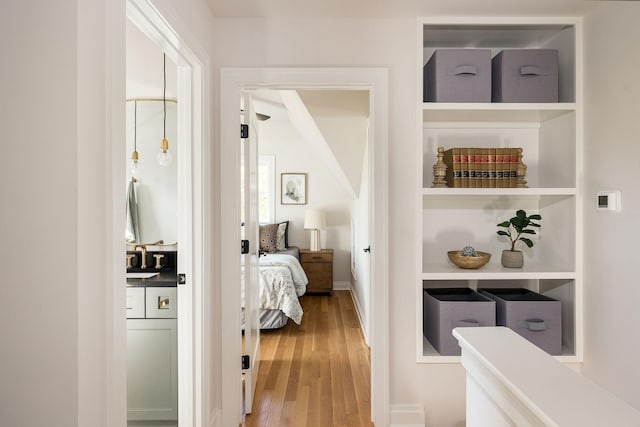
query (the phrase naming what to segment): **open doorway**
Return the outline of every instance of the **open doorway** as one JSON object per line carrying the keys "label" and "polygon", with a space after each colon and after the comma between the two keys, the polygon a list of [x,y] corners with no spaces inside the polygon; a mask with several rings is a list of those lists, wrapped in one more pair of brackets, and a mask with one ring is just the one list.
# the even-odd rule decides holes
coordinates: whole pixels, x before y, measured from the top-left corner
{"label": "open doorway", "polygon": [[[207,410],[202,400],[206,390],[210,388],[213,381],[206,378],[202,371],[209,369],[208,349],[203,350],[205,335],[210,334],[209,315],[204,309],[208,297],[204,284],[210,282],[210,273],[203,260],[211,256],[207,252],[211,245],[209,211],[201,207],[209,205],[210,196],[208,187],[210,172],[207,166],[208,144],[204,144],[209,123],[203,112],[203,106],[209,102],[203,75],[207,58],[202,56],[200,46],[193,40],[185,40],[171,25],[171,19],[161,16],[150,0],[126,0],[126,16],[162,54],[176,66],[175,79],[175,97],[178,101],[170,107],[175,110],[175,141],[169,141],[169,150],[173,156],[177,173],[176,187],[177,199],[166,208],[172,211],[161,214],[175,217],[177,232],[175,240],[176,258],[173,286],[164,286],[175,289],[176,298],[168,299],[164,288],[159,295],[148,295],[143,288],[145,303],[151,301],[163,315],[171,310],[176,318],[175,332],[177,355],[177,424],[172,410],[171,419],[144,419],[154,425],[168,425],[189,426],[202,425],[202,413]],[[140,157],[140,162],[158,162],[165,147],[161,140],[166,138],[166,132],[157,142],[156,152],[145,158]],[[166,263],[167,254],[158,253],[157,259],[146,256],[150,266]],[[126,352],[119,341],[113,350],[124,359]],[[158,376],[173,375],[166,368],[159,371]],[[113,308],[116,315],[122,315],[122,306]],[[162,342],[167,348],[173,337]],[[122,234],[113,238],[121,242]],[[142,257],[142,250],[138,249],[138,256]],[[123,167],[119,166],[114,169],[124,171]],[[121,270],[123,266],[118,265],[114,267]],[[156,242],[139,242],[143,244]]]}
{"label": "open doorway", "polygon": [[[386,296],[388,292],[386,245],[387,233],[387,179],[386,152],[387,148],[386,129],[386,70],[375,69],[343,70],[338,69],[304,70],[275,70],[230,69],[223,71],[221,76],[222,104],[221,122],[222,142],[222,177],[228,177],[228,181],[222,185],[223,190],[222,199],[230,202],[239,198],[232,189],[237,188],[239,174],[234,159],[238,158],[238,148],[229,143],[233,140],[237,140],[238,118],[239,105],[240,93],[247,90],[268,89],[293,92],[309,90],[361,90],[367,92],[369,97],[370,124],[367,136],[368,145],[367,168],[370,184],[369,211],[371,215],[369,239],[370,247],[363,248],[371,251],[370,310],[364,323],[368,324],[369,339],[371,346],[371,376],[372,420],[379,425],[388,424],[387,301]],[[238,289],[223,284],[239,283],[239,259],[231,254],[223,254],[222,293],[225,302],[222,315],[223,349],[240,349],[240,325],[235,322],[240,301]],[[241,417],[241,395],[240,372],[237,361],[238,353],[230,350],[223,353],[223,387],[229,391],[229,398],[223,408],[223,424],[228,425],[239,424]],[[239,218],[238,208],[231,202],[222,213],[222,223],[232,223]],[[240,240],[238,230],[223,230],[222,240],[224,245]],[[351,222],[349,213],[346,222],[348,255],[355,246],[350,244]],[[345,266],[351,276],[351,256]],[[302,236],[309,236],[303,226],[299,230]],[[306,244],[308,237],[301,237]],[[275,186],[281,186],[283,182],[277,182]]]}
{"label": "open doorway", "polygon": [[[302,426],[306,423],[370,425],[370,389],[369,350],[364,339],[368,331],[369,275],[369,193],[369,90],[321,89],[291,90],[260,89],[249,91],[253,109],[261,120],[257,122],[259,165],[258,194],[261,232],[275,225],[284,228],[282,242],[274,248],[260,241],[264,255],[259,257],[260,289],[260,375],[252,408],[248,407],[245,378],[245,426],[257,426],[265,423]],[[290,308],[283,285],[288,285],[288,274],[276,275],[274,264],[286,257],[294,286],[298,292],[302,318],[295,312],[288,316]],[[300,288],[292,265],[307,276],[308,281],[304,293]],[[296,181],[289,177],[302,177],[304,181],[299,194],[285,185]],[[278,313],[284,321],[273,321]],[[282,299],[270,297],[282,294]]]}

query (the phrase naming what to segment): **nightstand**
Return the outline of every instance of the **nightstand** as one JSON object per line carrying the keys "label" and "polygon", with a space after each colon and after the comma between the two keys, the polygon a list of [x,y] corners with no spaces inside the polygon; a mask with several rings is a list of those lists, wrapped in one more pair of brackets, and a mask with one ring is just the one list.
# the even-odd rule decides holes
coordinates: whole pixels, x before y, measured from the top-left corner
{"label": "nightstand", "polygon": [[307,293],[332,293],[333,283],[333,249],[323,249],[319,251],[311,251],[308,249],[300,249],[300,254],[301,264],[306,274],[309,281],[307,285]]}

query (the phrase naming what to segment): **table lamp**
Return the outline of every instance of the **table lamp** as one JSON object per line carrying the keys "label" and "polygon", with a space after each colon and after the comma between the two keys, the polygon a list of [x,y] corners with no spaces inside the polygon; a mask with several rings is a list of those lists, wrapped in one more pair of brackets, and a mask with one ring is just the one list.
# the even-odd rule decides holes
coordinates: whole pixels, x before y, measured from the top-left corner
{"label": "table lamp", "polygon": [[309,209],[305,212],[304,229],[311,229],[310,250],[313,251],[318,251],[321,249],[320,238],[320,229],[323,229],[325,226],[325,215],[323,211],[316,209]]}

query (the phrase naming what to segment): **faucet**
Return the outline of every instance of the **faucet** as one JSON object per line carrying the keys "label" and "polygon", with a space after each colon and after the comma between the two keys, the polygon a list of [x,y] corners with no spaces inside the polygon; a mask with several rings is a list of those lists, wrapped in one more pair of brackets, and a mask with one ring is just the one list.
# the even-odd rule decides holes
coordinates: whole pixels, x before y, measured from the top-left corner
{"label": "faucet", "polygon": [[147,268],[146,261],[146,245],[144,244],[135,244],[134,247],[134,251],[136,251],[139,247],[141,250],[141,263],[140,267],[141,269],[145,269]]}

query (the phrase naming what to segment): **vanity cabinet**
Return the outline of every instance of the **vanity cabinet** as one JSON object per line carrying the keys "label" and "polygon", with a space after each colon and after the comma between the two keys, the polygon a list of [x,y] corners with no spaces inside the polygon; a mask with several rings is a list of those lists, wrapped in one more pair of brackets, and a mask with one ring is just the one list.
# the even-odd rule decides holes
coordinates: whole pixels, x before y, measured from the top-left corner
{"label": "vanity cabinet", "polygon": [[[177,301],[175,287],[127,287],[127,301],[133,305],[128,311],[139,318],[127,318],[127,387],[128,419],[131,425],[137,425],[137,421],[178,422],[178,406],[177,322],[176,315]],[[142,310],[134,304],[142,302]],[[141,311],[144,315],[140,316]]]}
{"label": "vanity cabinet", "polygon": [[[458,363],[460,356],[441,356],[424,336],[422,296],[425,288],[525,288],[559,300],[562,304],[562,354],[555,357],[564,362],[580,362],[582,357],[582,134],[583,118],[582,95],[582,43],[581,20],[571,18],[483,18],[477,20],[470,18],[428,18],[418,20],[416,113],[417,117],[417,135],[416,154],[418,175],[416,196],[417,214],[416,263],[418,267],[416,289],[417,359],[419,363]],[[423,102],[423,66],[435,51],[443,48],[490,48],[492,57],[504,49],[533,48],[556,49],[559,55],[559,102],[545,103],[460,102],[456,103]],[[482,149],[491,148],[522,148],[526,172],[527,188],[432,188],[438,147]],[[512,217],[518,209],[542,215],[541,228],[532,249],[525,248],[525,266],[519,269],[503,268],[500,262],[501,251],[508,248],[507,243],[496,235],[497,224]],[[461,270],[447,260],[447,251],[460,250],[467,245],[492,254],[490,262],[478,270]]]}

